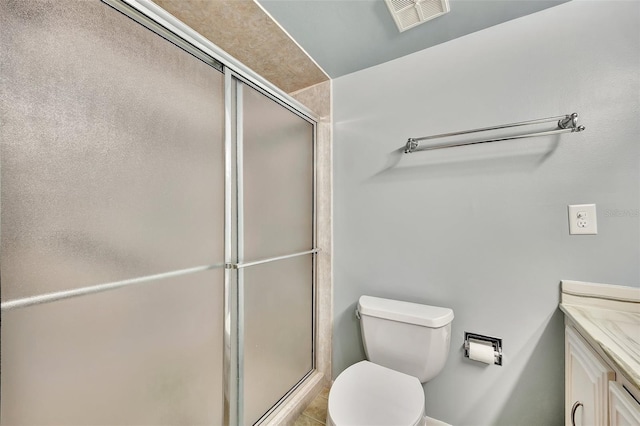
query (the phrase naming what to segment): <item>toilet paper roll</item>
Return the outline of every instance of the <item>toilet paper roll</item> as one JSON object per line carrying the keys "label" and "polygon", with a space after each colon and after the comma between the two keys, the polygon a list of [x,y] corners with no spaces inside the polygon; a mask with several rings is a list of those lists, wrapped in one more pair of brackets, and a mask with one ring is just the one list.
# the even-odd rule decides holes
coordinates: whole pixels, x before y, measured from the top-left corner
{"label": "toilet paper roll", "polygon": [[488,364],[494,364],[495,358],[495,353],[492,344],[488,342],[472,340],[470,338],[469,343],[469,357],[470,359]]}

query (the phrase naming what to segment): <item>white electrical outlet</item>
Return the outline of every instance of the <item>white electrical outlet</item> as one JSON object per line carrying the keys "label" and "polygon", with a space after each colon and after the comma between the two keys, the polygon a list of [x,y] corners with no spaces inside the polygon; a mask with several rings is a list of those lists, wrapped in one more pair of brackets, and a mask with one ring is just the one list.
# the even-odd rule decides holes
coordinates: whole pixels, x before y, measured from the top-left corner
{"label": "white electrical outlet", "polygon": [[568,205],[569,227],[569,231],[570,235],[579,234],[593,235],[597,234],[597,227],[596,204],[584,204],[580,205]]}

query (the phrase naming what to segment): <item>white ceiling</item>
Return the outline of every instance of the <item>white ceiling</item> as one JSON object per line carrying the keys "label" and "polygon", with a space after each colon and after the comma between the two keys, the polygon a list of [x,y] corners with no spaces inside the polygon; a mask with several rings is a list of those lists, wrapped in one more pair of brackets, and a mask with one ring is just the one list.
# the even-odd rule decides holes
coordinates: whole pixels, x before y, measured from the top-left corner
{"label": "white ceiling", "polygon": [[383,0],[257,0],[260,5],[291,35],[330,76],[334,78],[382,63],[465,35],[500,23],[524,16],[563,3],[569,0],[450,0],[450,12],[404,32],[399,32]]}

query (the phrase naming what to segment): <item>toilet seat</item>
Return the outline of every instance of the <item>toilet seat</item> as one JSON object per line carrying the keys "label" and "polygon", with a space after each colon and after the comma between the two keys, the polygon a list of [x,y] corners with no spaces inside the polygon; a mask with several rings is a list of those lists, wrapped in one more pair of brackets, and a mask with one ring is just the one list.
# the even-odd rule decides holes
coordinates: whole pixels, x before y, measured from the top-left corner
{"label": "toilet seat", "polygon": [[344,370],[336,379],[330,390],[328,404],[328,424],[339,426],[415,426],[422,423],[424,416],[424,394],[422,386],[417,378],[367,361],[362,361]]}

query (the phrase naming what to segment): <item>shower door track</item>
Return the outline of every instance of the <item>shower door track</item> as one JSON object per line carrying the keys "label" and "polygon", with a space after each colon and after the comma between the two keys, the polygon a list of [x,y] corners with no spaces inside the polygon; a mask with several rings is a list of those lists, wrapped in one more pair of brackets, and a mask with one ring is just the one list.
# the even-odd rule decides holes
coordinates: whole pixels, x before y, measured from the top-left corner
{"label": "shower door track", "polygon": [[249,68],[194,30],[183,23],[150,0],[100,0],[164,38],[226,74],[229,71],[264,92],[268,96],[310,120],[317,123],[319,119],[316,114],[276,86]]}

